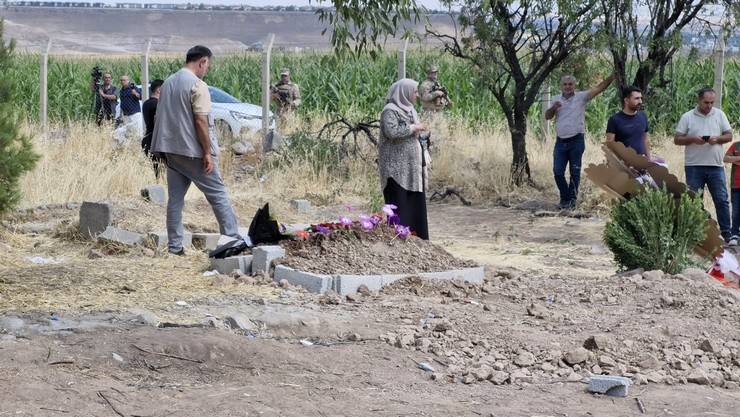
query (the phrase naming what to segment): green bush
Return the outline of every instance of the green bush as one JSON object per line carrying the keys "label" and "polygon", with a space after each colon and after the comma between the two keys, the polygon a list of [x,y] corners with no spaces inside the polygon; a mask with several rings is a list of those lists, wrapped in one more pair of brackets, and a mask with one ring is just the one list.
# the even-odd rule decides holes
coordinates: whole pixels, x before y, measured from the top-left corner
{"label": "green bush", "polygon": [[616,263],[624,270],[642,268],[649,270],[662,270],[667,273],[673,274],[681,272],[690,263],[689,254],[697,244],[705,239],[705,223],[708,215],[703,211],[700,197],[692,197],[686,192],[678,199],[665,190],[647,188],[630,200],[622,201],[613,208],[610,214],[610,220],[604,229],[604,241],[613,253]]}
{"label": "green bush", "polygon": [[[7,212],[19,202],[20,198],[19,179],[23,173],[32,169],[39,157],[33,151],[30,139],[21,133],[18,110],[16,103],[16,98],[13,92],[12,80],[3,75],[0,79],[0,214]],[[3,37],[3,20],[0,19],[0,74],[7,74],[12,67],[14,43],[12,39],[7,45]]]}

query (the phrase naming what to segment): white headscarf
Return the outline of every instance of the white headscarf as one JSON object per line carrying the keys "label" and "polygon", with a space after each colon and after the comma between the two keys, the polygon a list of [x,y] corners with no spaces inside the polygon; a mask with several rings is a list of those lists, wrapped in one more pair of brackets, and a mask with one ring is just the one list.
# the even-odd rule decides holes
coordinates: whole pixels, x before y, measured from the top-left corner
{"label": "white headscarf", "polygon": [[386,104],[383,110],[390,109],[399,113],[402,117],[406,118],[415,124],[419,121],[417,112],[411,99],[413,92],[417,90],[418,86],[418,82],[411,79],[406,78],[397,81],[391,85],[391,86],[386,97]]}

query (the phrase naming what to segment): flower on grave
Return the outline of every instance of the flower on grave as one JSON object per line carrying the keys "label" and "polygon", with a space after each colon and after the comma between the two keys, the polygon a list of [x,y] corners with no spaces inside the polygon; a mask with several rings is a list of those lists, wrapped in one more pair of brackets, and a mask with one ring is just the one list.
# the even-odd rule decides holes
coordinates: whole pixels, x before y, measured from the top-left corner
{"label": "flower on grave", "polygon": [[353,223],[353,222],[349,217],[345,216],[340,216],[339,219],[339,224],[344,227],[351,227]]}
{"label": "flower on grave", "polygon": [[297,231],[294,236],[297,238],[302,239],[308,239],[309,237],[310,236],[308,231],[304,230],[299,230],[301,231]]}
{"label": "flower on grave", "polygon": [[397,214],[393,214],[388,216],[387,221],[390,226],[394,226],[400,224],[400,218]]}
{"label": "flower on grave", "polygon": [[404,238],[404,239],[411,235],[411,232],[409,227],[398,224],[394,226],[397,237]]}
{"label": "flower on grave", "polygon": [[314,229],[316,232],[327,236],[332,233],[330,228],[323,225],[316,225]]}
{"label": "flower on grave", "polygon": [[382,217],[378,214],[373,214],[370,218],[371,223],[372,221],[373,226],[375,226],[381,223],[382,219]]}
{"label": "flower on grave", "polygon": [[376,222],[375,224],[372,220],[372,217],[364,214],[360,214],[359,216],[359,220],[360,224],[364,230],[372,230],[375,226]]}
{"label": "flower on grave", "polygon": [[387,216],[391,216],[395,214],[395,211],[398,207],[395,205],[391,204],[387,204],[382,207],[382,212],[386,214]]}

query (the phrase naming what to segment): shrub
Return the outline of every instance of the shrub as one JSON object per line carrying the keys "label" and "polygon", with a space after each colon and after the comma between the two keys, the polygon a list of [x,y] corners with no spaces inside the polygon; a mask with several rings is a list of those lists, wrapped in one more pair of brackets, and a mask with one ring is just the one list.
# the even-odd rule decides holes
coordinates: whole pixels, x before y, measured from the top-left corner
{"label": "shrub", "polygon": [[610,219],[604,230],[604,241],[613,253],[616,263],[624,270],[639,268],[650,270],[659,269],[671,274],[679,273],[690,263],[689,254],[696,245],[705,239],[705,223],[708,215],[703,211],[700,197],[692,197],[686,192],[678,199],[665,190],[647,188],[630,200],[620,202],[611,210]]}
{"label": "shrub", "polygon": [[[2,76],[0,80],[0,214],[7,212],[19,202],[20,198],[19,179],[23,173],[32,169],[39,157],[33,151],[30,139],[21,133],[19,119],[12,82],[8,77]],[[12,40],[6,45],[3,35],[3,21],[0,19],[0,74],[7,74],[12,66],[14,44]]]}

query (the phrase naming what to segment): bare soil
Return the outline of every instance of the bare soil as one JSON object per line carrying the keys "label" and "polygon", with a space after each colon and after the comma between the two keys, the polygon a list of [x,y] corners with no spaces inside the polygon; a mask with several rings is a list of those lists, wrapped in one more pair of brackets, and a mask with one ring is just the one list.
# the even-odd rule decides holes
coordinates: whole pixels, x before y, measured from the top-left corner
{"label": "bare soil", "polygon": [[[740,299],[736,290],[724,288],[697,269],[676,276],[648,273],[619,276],[600,240],[603,219],[548,216],[528,210],[431,204],[430,219],[432,241],[459,258],[470,259],[487,267],[485,284],[433,283],[411,277],[377,294],[355,295],[336,304],[296,288],[278,288],[252,280],[201,276],[208,260],[195,253],[171,262],[169,257],[127,253],[91,260],[73,255],[87,252],[92,244],[61,239],[48,232],[19,232],[34,221],[28,217],[5,224],[0,235],[0,306],[0,384],[3,388],[0,415],[29,416],[90,415],[101,416],[248,416],[402,416],[736,416],[740,397]],[[73,269],[77,279],[44,294],[47,303],[29,309],[3,302],[19,292],[39,293],[56,280],[70,278],[56,275],[52,266],[33,266],[23,258],[27,255],[65,257],[63,265]],[[626,399],[587,394],[585,379],[599,373],[624,375],[636,381]],[[120,278],[134,285],[146,273],[192,280],[198,288],[162,286],[170,296],[146,303],[150,283],[121,293]],[[84,307],[94,287],[111,287],[108,306]],[[229,330],[227,317],[240,314],[248,318],[246,328]],[[178,327],[158,328],[143,323],[146,313]],[[27,282],[13,278],[19,273],[30,274],[35,269],[47,279]],[[98,271],[114,271],[125,266],[128,273],[105,280]],[[55,303],[55,292],[64,296],[66,308]],[[432,366],[434,373],[418,369],[421,361]],[[580,351],[584,360],[572,363]]]}
{"label": "bare soil", "polygon": [[370,275],[433,272],[476,266],[474,262],[458,259],[434,243],[411,236],[404,238],[399,237],[392,227],[382,224],[371,231],[363,231],[356,225],[349,229],[336,230],[328,236],[317,234],[306,240],[289,241],[283,244],[286,250],[287,257],[278,262],[299,270],[323,274],[351,274]]}

